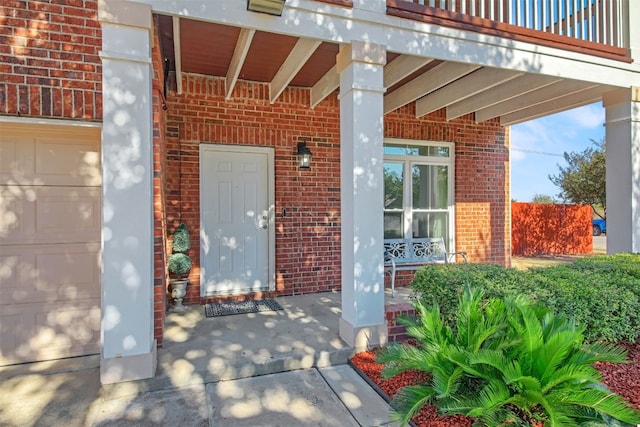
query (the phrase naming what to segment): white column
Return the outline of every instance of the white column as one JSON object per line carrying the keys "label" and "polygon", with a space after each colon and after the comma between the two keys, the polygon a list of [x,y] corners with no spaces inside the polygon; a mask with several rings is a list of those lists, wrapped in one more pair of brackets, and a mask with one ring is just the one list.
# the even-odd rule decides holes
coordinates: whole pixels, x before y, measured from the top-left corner
{"label": "white column", "polygon": [[337,67],[340,77],[341,189],[342,299],[342,317],[340,321],[340,337],[354,347],[374,346],[386,342],[387,336],[384,314],[383,235],[383,68],[386,61],[386,50],[384,46],[355,41],[343,47],[337,57]]}
{"label": "white column", "polygon": [[103,103],[102,156],[103,186],[102,222],[102,326],[101,380],[103,384],[154,377],[156,365],[156,344],[153,334],[153,207],[152,118],[151,10],[149,6],[131,2],[107,0],[100,2],[99,18],[102,25]]}
{"label": "white column", "polygon": [[604,105],[606,109],[606,166],[607,230],[607,253],[631,252],[640,253],[640,87],[635,87],[606,94],[604,98]]}

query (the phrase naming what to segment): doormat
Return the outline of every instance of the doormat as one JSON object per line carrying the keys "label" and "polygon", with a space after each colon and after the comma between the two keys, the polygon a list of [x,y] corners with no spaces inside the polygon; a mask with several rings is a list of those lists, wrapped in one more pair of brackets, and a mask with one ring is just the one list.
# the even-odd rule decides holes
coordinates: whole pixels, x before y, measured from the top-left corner
{"label": "doormat", "polygon": [[282,306],[272,298],[265,299],[229,302],[213,303],[209,303],[205,305],[205,311],[206,317],[217,317],[238,314],[254,313],[258,312],[283,310]]}

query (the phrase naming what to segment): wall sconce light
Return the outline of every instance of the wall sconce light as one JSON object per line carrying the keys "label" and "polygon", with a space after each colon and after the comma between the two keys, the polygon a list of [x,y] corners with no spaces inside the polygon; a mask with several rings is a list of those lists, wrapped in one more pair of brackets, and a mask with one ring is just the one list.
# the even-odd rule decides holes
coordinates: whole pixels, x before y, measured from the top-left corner
{"label": "wall sconce light", "polygon": [[284,6],[286,0],[247,0],[247,10],[257,12],[264,13],[277,16],[281,16]]}
{"label": "wall sconce light", "polygon": [[298,142],[297,147],[297,155],[299,163],[299,167],[302,169],[309,169],[311,161],[312,154],[310,150],[307,146],[305,141],[301,142]]}

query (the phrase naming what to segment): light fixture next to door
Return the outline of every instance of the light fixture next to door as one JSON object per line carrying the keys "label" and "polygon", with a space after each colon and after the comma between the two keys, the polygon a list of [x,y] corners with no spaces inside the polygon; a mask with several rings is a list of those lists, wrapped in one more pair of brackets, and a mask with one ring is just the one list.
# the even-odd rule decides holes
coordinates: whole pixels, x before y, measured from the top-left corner
{"label": "light fixture next to door", "polygon": [[257,12],[264,13],[277,16],[281,16],[284,6],[286,0],[247,0],[247,10]]}
{"label": "light fixture next to door", "polygon": [[310,150],[306,145],[306,141],[301,141],[303,142],[298,142],[297,147],[297,155],[299,163],[299,167],[302,169],[309,169],[311,161],[312,154]]}

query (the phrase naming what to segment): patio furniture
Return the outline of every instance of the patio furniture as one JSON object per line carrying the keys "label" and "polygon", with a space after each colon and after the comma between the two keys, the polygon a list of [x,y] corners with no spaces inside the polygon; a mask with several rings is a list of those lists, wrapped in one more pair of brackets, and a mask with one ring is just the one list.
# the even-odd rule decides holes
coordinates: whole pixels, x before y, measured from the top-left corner
{"label": "patio furniture", "polygon": [[462,251],[458,252],[447,252],[443,237],[436,237],[434,238],[389,239],[384,239],[384,262],[385,274],[389,273],[391,277],[392,298],[395,296],[395,275],[397,271],[410,270],[415,271],[428,264],[445,264],[456,261],[456,256],[460,255],[466,264],[467,260],[467,253]]}

